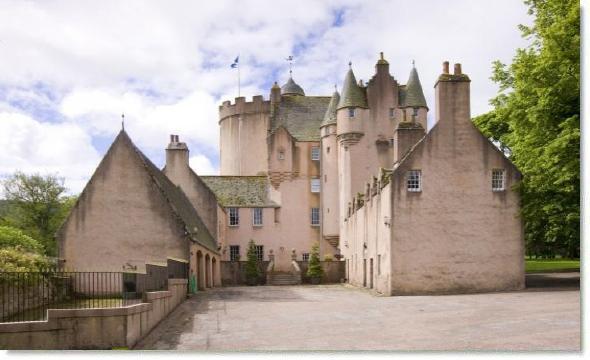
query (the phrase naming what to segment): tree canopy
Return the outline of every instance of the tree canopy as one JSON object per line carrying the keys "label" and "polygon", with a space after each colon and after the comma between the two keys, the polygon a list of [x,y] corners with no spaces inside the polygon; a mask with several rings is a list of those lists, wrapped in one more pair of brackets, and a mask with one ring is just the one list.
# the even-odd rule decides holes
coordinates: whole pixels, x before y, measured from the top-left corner
{"label": "tree canopy", "polygon": [[530,15],[535,16],[532,26],[519,25],[522,36],[531,40],[530,47],[518,49],[510,65],[494,61],[492,80],[499,84],[500,92],[491,102],[494,108],[491,112],[475,118],[474,122],[483,132],[511,154],[511,159],[523,174],[523,180],[519,188],[522,196],[522,214],[525,226],[525,236],[528,254],[546,256],[563,255],[579,258],[580,232],[580,18],[579,1],[567,0],[526,0]]}

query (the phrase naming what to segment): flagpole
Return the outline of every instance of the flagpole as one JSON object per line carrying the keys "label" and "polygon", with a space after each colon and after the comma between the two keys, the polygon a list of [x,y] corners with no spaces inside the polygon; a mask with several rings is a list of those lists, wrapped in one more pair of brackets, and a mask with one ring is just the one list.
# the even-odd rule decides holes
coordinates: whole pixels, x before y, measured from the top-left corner
{"label": "flagpole", "polygon": [[237,65],[238,71],[238,96],[239,98],[241,94],[240,93],[240,68],[239,61]]}

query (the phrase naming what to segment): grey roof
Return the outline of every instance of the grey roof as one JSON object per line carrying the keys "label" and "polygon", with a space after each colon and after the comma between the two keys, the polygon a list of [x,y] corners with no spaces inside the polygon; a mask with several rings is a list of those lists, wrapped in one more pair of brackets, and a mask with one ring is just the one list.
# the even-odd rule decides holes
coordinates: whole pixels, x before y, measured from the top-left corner
{"label": "grey roof", "polygon": [[181,189],[169,180],[169,178],[148,159],[133,143],[125,131],[122,130],[115,141],[121,140],[131,147],[136,153],[155,184],[167,200],[172,210],[185,225],[185,229],[193,240],[205,247],[216,252],[218,251],[216,242],[207,229],[196,210],[192,205],[189,200]]}
{"label": "grey roof", "polygon": [[343,86],[342,90],[342,94],[340,100],[338,104],[337,109],[348,107],[355,107],[368,108],[367,103],[365,91],[358,85],[352,69],[349,69],[346,75]]}
{"label": "grey roof", "polygon": [[[427,107],[427,105],[417,71],[415,67],[413,67],[410,73],[408,81],[404,89],[403,100],[404,102],[400,101],[401,106],[408,107]],[[400,90],[400,99],[402,93]]]}
{"label": "grey roof", "polygon": [[320,127],[325,115],[331,98],[327,96],[289,96],[282,97],[280,103],[276,112],[271,120],[271,133],[274,133],[278,128],[283,127],[288,131],[293,138],[298,141],[320,141]]}
{"label": "grey roof", "polygon": [[336,123],[337,119],[336,118],[336,112],[338,103],[340,99],[340,94],[336,91],[335,91],[332,96],[329,104],[323,119],[322,126],[331,124]]}
{"label": "grey roof", "polygon": [[297,84],[296,84],[292,78],[293,77],[289,77],[289,79],[286,84],[284,84],[281,88],[281,94],[284,95],[298,95],[305,96],[304,90]]}
{"label": "grey roof", "polygon": [[214,194],[219,204],[223,207],[279,207],[276,203],[272,202],[268,197],[269,188],[270,184],[266,176],[199,176],[206,185]]}

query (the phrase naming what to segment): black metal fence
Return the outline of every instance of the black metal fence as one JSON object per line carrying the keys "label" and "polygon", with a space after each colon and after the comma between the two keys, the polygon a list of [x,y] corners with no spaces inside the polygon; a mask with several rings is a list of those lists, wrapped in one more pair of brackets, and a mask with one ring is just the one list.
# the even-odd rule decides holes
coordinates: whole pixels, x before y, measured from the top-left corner
{"label": "black metal fence", "polygon": [[14,322],[47,320],[47,309],[75,309],[121,307],[141,303],[146,292],[155,291],[165,291],[168,287],[168,278],[187,278],[187,264],[178,262],[170,263],[166,266],[146,265],[146,273],[106,272],[85,272],[63,271],[54,269],[35,272],[0,272],[0,322]]}

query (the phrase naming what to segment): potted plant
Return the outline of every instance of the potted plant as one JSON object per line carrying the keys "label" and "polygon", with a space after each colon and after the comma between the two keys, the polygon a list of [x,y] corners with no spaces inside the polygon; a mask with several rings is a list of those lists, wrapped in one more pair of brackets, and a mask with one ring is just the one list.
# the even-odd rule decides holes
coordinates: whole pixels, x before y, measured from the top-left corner
{"label": "potted plant", "polygon": [[311,249],[308,267],[307,272],[307,276],[309,276],[312,284],[319,284],[321,281],[322,273],[323,273],[320,261],[319,254],[319,243],[315,243]]}
{"label": "potted plant", "polygon": [[251,239],[248,244],[247,259],[245,266],[245,273],[247,284],[251,286],[257,285],[259,276],[259,272],[257,260],[256,249],[255,241]]}

